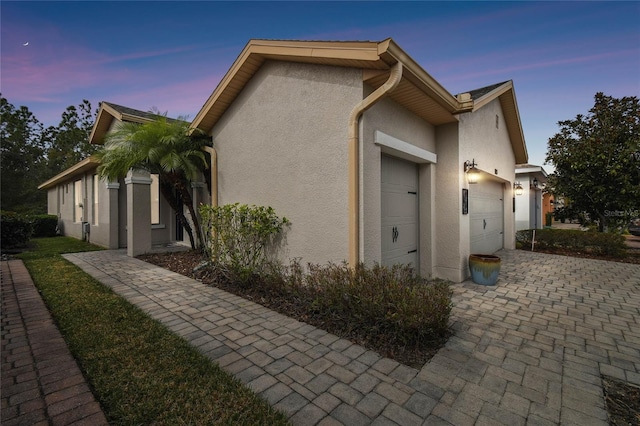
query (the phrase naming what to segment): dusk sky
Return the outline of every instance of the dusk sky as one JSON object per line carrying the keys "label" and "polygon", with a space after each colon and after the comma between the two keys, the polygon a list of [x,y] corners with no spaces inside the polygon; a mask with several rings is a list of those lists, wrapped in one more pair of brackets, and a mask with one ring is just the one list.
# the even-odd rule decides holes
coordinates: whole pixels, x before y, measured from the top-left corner
{"label": "dusk sky", "polygon": [[557,122],[589,111],[597,91],[614,97],[640,96],[640,2],[230,2],[87,2],[15,2],[1,1],[1,44],[0,91],[15,107],[26,105],[44,125],[57,125],[65,108],[88,99],[96,109],[100,101],[107,101],[146,111],[155,107],[173,117],[184,114],[192,120],[250,38],[314,40],[381,40],[391,37],[453,95],[507,80],[513,80],[531,164],[544,164],[547,140],[559,130]]}

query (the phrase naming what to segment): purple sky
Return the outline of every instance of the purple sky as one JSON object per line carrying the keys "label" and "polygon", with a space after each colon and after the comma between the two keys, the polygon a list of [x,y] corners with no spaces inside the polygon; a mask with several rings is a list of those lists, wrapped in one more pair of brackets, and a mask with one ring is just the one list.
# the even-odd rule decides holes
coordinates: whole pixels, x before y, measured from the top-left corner
{"label": "purple sky", "polygon": [[192,120],[248,40],[254,38],[318,40],[381,40],[391,37],[450,92],[454,94],[513,79],[531,163],[543,165],[547,140],[558,131],[557,122],[588,112],[598,91],[613,97],[640,96],[640,2],[230,2],[88,2],[16,2],[0,1],[1,37],[0,91],[15,106],[26,105],[45,125],[57,124],[64,109],[87,98],[96,109],[100,101],[109,101],[145,111],[155,107],[171,116],[188,115]]}

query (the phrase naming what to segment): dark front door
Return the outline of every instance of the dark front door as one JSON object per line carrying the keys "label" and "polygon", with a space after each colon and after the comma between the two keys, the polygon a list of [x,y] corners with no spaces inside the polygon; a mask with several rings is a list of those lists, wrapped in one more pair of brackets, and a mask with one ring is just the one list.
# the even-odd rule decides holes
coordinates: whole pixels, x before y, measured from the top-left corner
{"label": "dark front door", "polygon": [[[176,213],[175,238],[176,241],[183,241],[184,235],[184,229],[179,219],[177,212]],[[178,211],[183,212],[183,204],[181,199],[178,195],[177,198],[177,203]]]}

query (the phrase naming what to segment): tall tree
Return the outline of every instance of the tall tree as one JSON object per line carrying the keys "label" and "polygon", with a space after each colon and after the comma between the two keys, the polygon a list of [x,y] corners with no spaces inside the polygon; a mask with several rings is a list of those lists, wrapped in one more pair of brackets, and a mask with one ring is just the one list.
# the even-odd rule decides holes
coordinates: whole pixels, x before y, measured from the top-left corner
{"label": "tall tree", "polygon": [[70,106],[62,113],[60,123],[56,126],[50,126],[45,131],[45,138],[48,142],[47,150],[48,168],[48,172],[52,176],[72,166],[97,151],[97,146],[89,144],[89,139],[92,128],[95,121],[95,111],[92,111],[91,103],[85,99],[77,106]]}
{"label": "tall tree", "polygon": [[[130,169],[140,169],[158,175],[161,194],[175,212],[180,222],[189,236],[192,249],[200,248],[203,241],[198,217],[193,206],[193,199],[190,191],[191,183],[196,180],[199,174],[209,167],[207,158],[202,150],[211,140],[199,132],[189,133],[189,123],[181,117],[177,120],[167,119],[166,114],[160,115],[154,121],[142,124],[125,122],[115,131],[107,135],[104,146],[95,154],[101,163],[98,169],[100,176],[113,180],[124,177]],[[187,220],[179,201],[187,207],[191,221]]]}
{"label": "tall tree", "polygon": [[24,213],[46,213],[46,193],[37,190],[37,185],[46,178],[43,173],[44,157],[44,144],[42,136],[42,125],[26,106],[16,108],[5,98],[0,95],[0,110],[1,120],[0,124],[1,158],[1,183],[2,209]]}
{"label": "tall tree", "polygon": [[595,96],[595,104],[586,115],[578,114],[574,120],[559,121],[560,131],[549,140],[546,161],[555,166],[555,172],[551,177],[550,185],[555,195],[566,197],[574,211],[587,213],[592,220],[597,220],[601,231],[614,224],[622,224],[638,213],[640,206],[640,105],[637,97],[614,98],[598,92]]}

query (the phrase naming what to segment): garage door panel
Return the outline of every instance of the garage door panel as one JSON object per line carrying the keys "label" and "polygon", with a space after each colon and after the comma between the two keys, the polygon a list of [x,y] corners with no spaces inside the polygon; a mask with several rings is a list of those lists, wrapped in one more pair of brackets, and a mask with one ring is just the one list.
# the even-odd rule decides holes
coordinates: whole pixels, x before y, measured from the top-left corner
{"label": "garage door panel", "polygon": [[471,186],[469,190],[470,234],[470,247],[472,253],[491,254],[503,248],[504,219],[503,184],[498,182],[486,181]]}
{"label": "garage door panel", "polygon": [[382,178],[381,187],[382,239],[381,243],[382,255],[382,264],[388,266],[399,263],[412,265],[417,268],[418,252],[418,201],[417,191],[418,187],[417,172],[417,167],[414,163],[382,155],[381,174]]}

